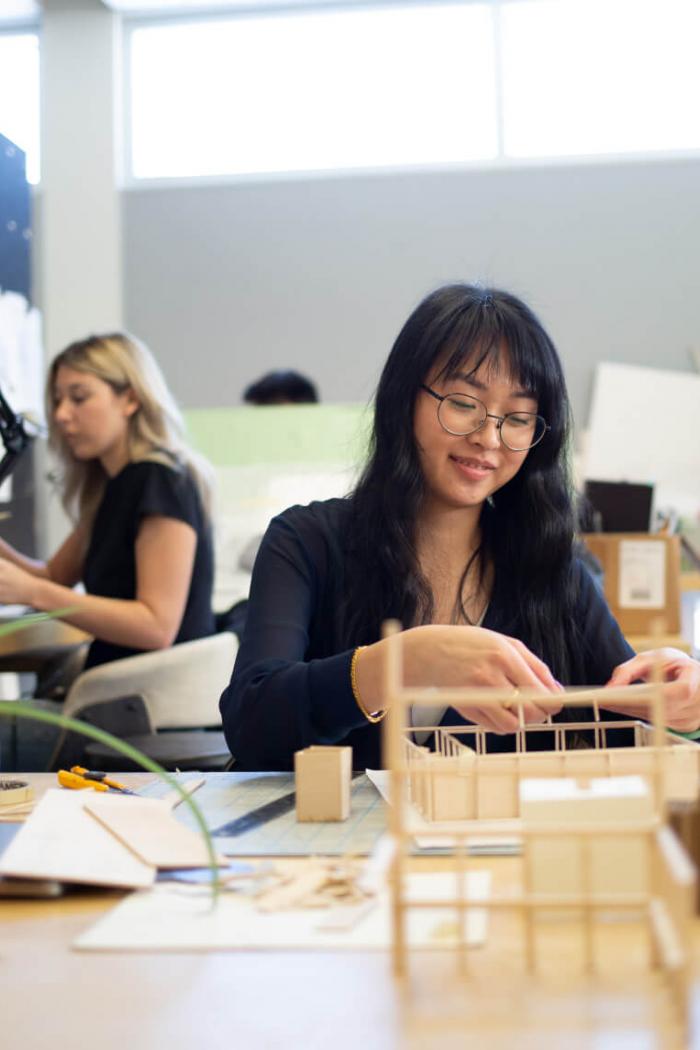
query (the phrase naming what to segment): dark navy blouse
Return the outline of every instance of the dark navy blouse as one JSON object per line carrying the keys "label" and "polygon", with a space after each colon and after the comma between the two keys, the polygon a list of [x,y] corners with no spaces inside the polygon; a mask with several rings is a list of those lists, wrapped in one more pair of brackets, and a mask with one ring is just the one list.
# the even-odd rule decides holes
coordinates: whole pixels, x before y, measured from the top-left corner
{"label": "dark navy blouse", "polygon": [[[350,666],[353,650],[342,636],[341,613],[349,561],[346,540],[350,510],[349,501],[337,499],[289,509],[272,520],[264,537],[254,567],[246,626],[230,683],[221,698],[220,707],[227,741],[239,770],[286,770],[292,768],[294,751],[312,744],[340,744],[353,746],[353,769],[381,766],[381,725],[368,723],[353,697],[350,681]],[[577,596],[576,621],[580,629],[572,666],[579,668],[570,684],[595,685],[607,682],[615,666],[633,655],[592,576],[578,559],[573,566]],[[504,631],[507,611],[496,608],[491,601],[482,627]],[[449,708],[442,723],[457,724],[466,721]],[[511,737],[500,737],[497,747],[512,748]],[[517,637],[510,610],[507,619],[509,634]]]}

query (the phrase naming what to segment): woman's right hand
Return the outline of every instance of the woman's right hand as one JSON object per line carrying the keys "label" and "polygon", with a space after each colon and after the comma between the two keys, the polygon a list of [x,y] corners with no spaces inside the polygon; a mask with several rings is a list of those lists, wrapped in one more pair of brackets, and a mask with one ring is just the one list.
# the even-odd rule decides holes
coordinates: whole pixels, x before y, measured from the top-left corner
{"label": "woman's right hand", "polygon": [[[520,641],[487,629],[478,627],[439,625],[425,625],[406,630],[402,637],[403,649],[404,681],[407,686],[424,686],[441,688],[497,688],[503,691],[503,706],[470,704],[452,705],[464,717],[492,731],[503,734],[517,731],[520,725],[518,708],[514,703],[517,689],[537,690],[542,696],[542,700],[521,702],[522,712],[525,723],[541,722],[562,709],[556,696],[563,691],[547,666]],[[366,704],[365,696],[373,703],[369,693],[381,688],[381,679],[375,677],[383,661],[388,641],[384,640],[362,651],[357,666],[359,692]],[[378,698],[378,703],[365,709],[372,711],[384,706]]]}
{"label": "woman's right hand", "polygon": [[453,688],[462,686],[503,689],[504,706],[484,705],[453,705],[460,715],[497,733],[515,732],[519,727],[518,707],[507,708],[506,704],[516,700],[516,689],[536,690],[542,694],[542,701],[523,701],[521,705],[525,723],[538,723],[561,710],[561,703],[555,698],[562,690],[545,663],[535,656],[521,641],[481,627],[426,625],[405,632],[405,680],[407,685],[426,685]]}

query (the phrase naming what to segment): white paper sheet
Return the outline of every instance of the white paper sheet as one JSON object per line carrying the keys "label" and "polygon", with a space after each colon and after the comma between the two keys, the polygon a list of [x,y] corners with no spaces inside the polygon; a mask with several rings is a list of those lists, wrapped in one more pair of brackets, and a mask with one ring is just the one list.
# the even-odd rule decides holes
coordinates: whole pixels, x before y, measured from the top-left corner
{"label": "white paper sheet", "polygon": [[661,508],[670,507],[691,518],[700,508],[700,375],[619,363],[602,363],[597,366],[589,423],[589,432],[583,467],[584,477],[588,479],[650,483],[655,484],[655,505]]}
{"label": "white paper sheet", "polygon": [[43,417],[43,377],[44,371],[41,318],[37,310],[18,292],[0,290],[0,386],[6,399],[16,413],[29,413],[38,418]]}
{"label": "white paper sheet", "polygon": [[621,540],[620,544],[619,557],[618,604],[620,608],[663,609],[666,604],[666,574],[665,569],[666,547],[662,542],[643,540]]}
{"label": "white paper sheet", "polygon": [[[74,947],[83,950],[148,950],[287,949],[388,949],[391,944],[391,912],[388,889],[382,892],[375,907],[365,912],[356,924],[345,930],[322,928],[329,911],[322,909],[299,909],[266,913],[259,912],[252,897],[226,892],[213,910],[207,892],[201,887],[160,883],[152,889],[132,894],[75,940]],[[456,912],[454,908],[420,909],[407,915],[408,944],[413,947],[442,948],[455,944]],[[407,891],[413,899],[448,900],[455,896],[457,875],[449,873],[418,873],[407,876]],[[466,935],[469,946],[483,945],[487,933],[488,911],[477,907],[466,911]],[[490,893],[491,872],[475,871],[467,875],[467,890],[476,900],[487,900]]]}

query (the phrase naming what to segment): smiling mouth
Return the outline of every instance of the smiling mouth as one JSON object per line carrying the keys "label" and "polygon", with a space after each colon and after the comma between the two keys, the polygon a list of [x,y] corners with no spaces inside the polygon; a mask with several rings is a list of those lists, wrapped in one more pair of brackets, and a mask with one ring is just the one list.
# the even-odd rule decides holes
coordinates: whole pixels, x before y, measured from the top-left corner
{"label": "smiling mouth", "polygon": [[487,473],[495,469],[493,465],[487,462],[468,457],[460,457],[453,455],[449,457],[459,466],[469,470],[477,471],[483,473]]}

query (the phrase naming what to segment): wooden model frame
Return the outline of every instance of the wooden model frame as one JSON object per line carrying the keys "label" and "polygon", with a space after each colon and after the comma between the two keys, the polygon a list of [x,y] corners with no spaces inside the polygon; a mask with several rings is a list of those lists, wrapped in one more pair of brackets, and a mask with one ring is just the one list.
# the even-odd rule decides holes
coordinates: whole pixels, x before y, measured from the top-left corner
{"label": "wooden model frame", "polygon": [[[392,876],[393,969],[397,977],[407,973],[406,919],[413,908],[445,908],[457,915],[457,972],[467,973],[466,913],[468,908],[513,909],[521,913],[526,973],[537,971],[537,943],[534,933],[538,912],[575,914],[583,929],[583,972],[595,972],[597,959],[593,929],[597,912],[643,914],[652,947],[651,964],[663,972],[683,1026],[687,1030],[690,957],[689,932],[694,911],[695,871],[678,839],[665,823],[667,798],[697,798],[699,747],[667,732],[664,726],[664,701],[660,684],[601,690],[571,692],[562,698],[566,705],[594,707],[594,722],[562,723],[555,730],[555,751],[526,752],[527,735],[542,730],[524,725],[521,708],[516,754],[487,754],[483,728],[445,729],[437,734],[437,753],[411,742],[412,729],[407,723],[410,705],[480,704],[516,706],[537,696],[533,691],[520,691],[517,699],[492,689],[443,689],[407,688],[402,685],[402,638],[397,624],[390,624],[384,632],[389,641],[385,673],[385,695],[389,712],[385,722],[385,763],[391,779],[390,835],[393,849]],[[469,897],[466,875],[469,840],[497,829],[498,818],[486,825],[475,817],[517,817],[520,777],[595,777],[639,773],[649,781],[654,813],[648,820],[583,824],[523,821],[518,830],[522,836],[523,883],[519,893],[476,900]],[[591,872],[588,860],[592,842],[610,835],[623,842],[642,836],[646,844],[646,870],[642,892],[607,894],[585,877],[579,892],[560,894],[537,891],[532,882],[531,847],[536,838],[547,836],[577,842],[585,872]],[[411,900],[405,893],[405,865],[414,837],[408,804],[412,799],[428,818],[451,819],[450,835],[455,844],[451,862],[455,875],[454,896],[448,900]],[[606,746],[605,731],[623,723],[600,721],[597,705],[601,702],[648,701],[652,715],[652,727],[634,721],[635,747],[623,749],[635,759],[627,762]],[[579,728],[592,731],[596,748],[586,751],[566,751],[566,732]],[[444,839],[445,823],[420,828],[421,839]],[[473,750],[460,743],[456,736],[465,733],[477,744]],[[488,793],[494,792],[495,804],[488,803]]]}
{"label": "wooden model frame", "polygon": [[[655,729],[638,720],[601,720],[598,706],[599,690],[575,693],[565,699],[565,704],[585,704],[594,708],[594,718],[587,721],[527,725],[516,734],[516,750],[512,753],[489,753],[486,744],[487,732],[480,726],[434,727],[435,750],[431,751],[411,740],[415,732],[410,726],[403,729],[403,756],[407,769],[408,798],[428,821],[520,818],[519,785],[522,778],[561,777],[600,777],[642,775],[658,786],[658,801],[696,802],[700,793],[699,762],[700,750],[696,744],[665,730],[659,745]],[[634,734],[634,746],[607,746],[607,732],[624,729]],[[588,732],[594,746],[588,749],[568,749],[567,742],[571,733]],[[527,751],[527,741],[546,733],[554,739],[554,749]]]}

